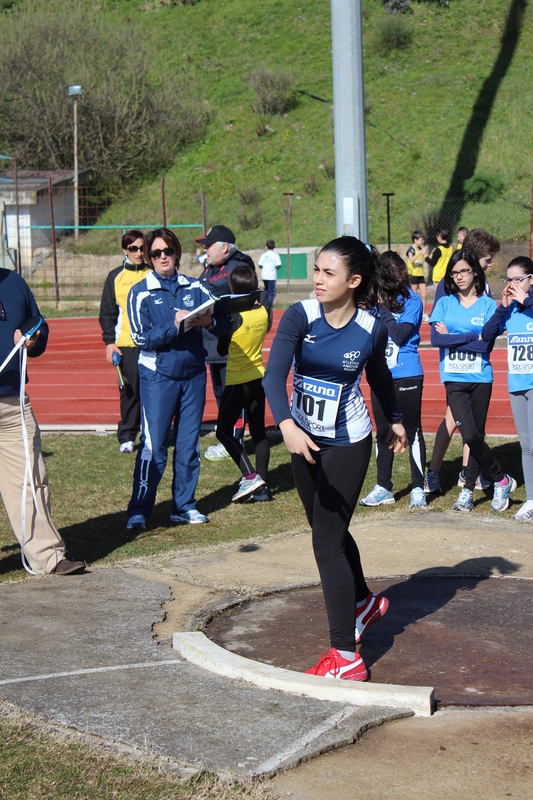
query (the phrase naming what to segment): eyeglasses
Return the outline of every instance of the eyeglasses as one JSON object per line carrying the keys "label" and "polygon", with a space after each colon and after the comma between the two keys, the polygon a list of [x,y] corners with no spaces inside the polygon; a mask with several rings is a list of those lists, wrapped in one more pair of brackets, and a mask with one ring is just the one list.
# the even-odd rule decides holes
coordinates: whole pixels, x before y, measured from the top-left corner
{"label": "eyeglasses", "polygon": [[525,280],[529,278],[533,277],[533,275],[531,274],[527,274],[520,277],[512,278],[507,278],[509,277],[502,278],[502,282],[507,285],[511,283],[520,283],[520,284]]}
{"label": "eyeglasses", "polygon": [[126,248],[129,252],[133,253],[142,252],[143,248],[143,246],[141,246],[131,245]]}
{"label": "eyeglasses", "polygon": [[158,249],[149,251],[149,255],[152,260],[156,260],[160,259],[162,255],[169,256],[173,256],[176,252],[176,248],[172,247],[168,247],[162,250]]}
{"label": "eyeglasses", "polygon": [[473,270],[471,269],[465,269],[455,272],[451,272],[451,276],[455,282],[456,279],[460,277],[465,278],[472,274]]}

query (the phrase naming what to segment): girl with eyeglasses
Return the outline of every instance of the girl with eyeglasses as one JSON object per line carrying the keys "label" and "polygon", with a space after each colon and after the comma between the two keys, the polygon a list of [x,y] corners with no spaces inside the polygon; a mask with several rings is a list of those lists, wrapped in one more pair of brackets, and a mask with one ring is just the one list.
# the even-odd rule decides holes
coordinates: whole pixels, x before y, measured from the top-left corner
{"label": "girl with eyeglasses", "polygon": [[204,304],[214,303],[214,297],[195,279],[186,277],[178,272],[181,253],[180,242],[171,230],[162,228],[148,232],[144,244],[145,259],[154,271],[131,289],[128,298],[128,313],[133,341],[140,350],[139,361],[140,392],[142,409],[142,432],[134,471],[132,496],[128,508],[128,529],[145,529],[147,519],[154,507],[157,489],[167,462],[168,440],[171,425],[174,420],[175,444],[173,464],[172,503],[170,521],[176,523],[195,524],[207,522],[207,517],[196,509],[195,491],[199,473],[199,438],[206,393],[206,352],[203,344],[201,328],[207,328],[217,335],[229,333],[231,317],[212,315],[209,307],[201,309],[191,317],[190,313]]}
{"label": "girl with eyeglasses", "polygon": [[522,463],[526,493],[526,501],[512,519],[527,521],[533,519],[533,325],[533,260],[519,255],[508,264],[504,285],[501,304],[493,315],[485,324],[482,331],[483,340],[493,344],[498,335],[507,332],[508,367],[508,382],[511,407],[522,451]]}
{"label": "girl with eyeglasses", "polygon": [[126,307],[128,294],[133,285],[143,280],[152,271],[143,258],[144,234],[138,230],[133,229],[126,232],[122,238],[123,260],[122,265],[110,271],[106,279],[101,300],[99,320],[106,349],[106,359],[111,366],[115,352],[120,358],[120,367],[125,380],[124,384],[120,390],[120,408],[121,418],[118,425],[117,436],[121,453],[130,453],[134,451],[136,437],[140,429],[140,401],[138,367],[139,350],[132,341]]}
{"label": "girl with eyeglasses", "polygon": [[485,440],[485,425],[492,391],[493,373],[489,355],[492,344],[482,340],[481,334],[484,324],[496,311],[496,302],[484,294],[484,273],[475,254],[466,247],[452,255],[444,279],[445,295],[438,300],[430,317],[432,346],[440,348],[440,378],[446,389],[447,401],[464,442],[470,446],[470,455],[465,472],[465,485],[452,509],[469,513],[473,508],[473,491],[480,468],[495,485],[491,509],[501,513],[508,508],[510,493],[516,489],[517,483],[513,478],[505,474]]}

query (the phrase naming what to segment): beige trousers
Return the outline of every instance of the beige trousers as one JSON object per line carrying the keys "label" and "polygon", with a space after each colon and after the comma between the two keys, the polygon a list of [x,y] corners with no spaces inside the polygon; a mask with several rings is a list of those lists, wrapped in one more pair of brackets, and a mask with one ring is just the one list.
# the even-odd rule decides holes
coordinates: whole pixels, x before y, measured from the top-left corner
{"label": "beige trousers", "polygon": [[[25,397],[25,416],[32,473],[40,516],[37,514],[29,481],[26,489],[24,550],[27,560],[34,572],[42,574],[51,572],[60,560],[64,558],[65,544],[51,520],[50,507],[50,497],[46,465],[41,452],[41,440],[40,431],[33,414],[29,398]],[[22,538],[21,523],[22,496],[26,464],[23,439],[20,409],[18,396],[0,397],[0,492],[15,535],[20,543]]]}

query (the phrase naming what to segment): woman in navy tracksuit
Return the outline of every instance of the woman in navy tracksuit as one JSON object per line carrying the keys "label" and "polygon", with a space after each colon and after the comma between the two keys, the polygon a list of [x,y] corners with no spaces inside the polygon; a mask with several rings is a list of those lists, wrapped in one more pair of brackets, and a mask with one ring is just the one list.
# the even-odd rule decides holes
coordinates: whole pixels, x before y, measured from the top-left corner
{"label": "woman in navy tracksuit", "polygon": [[176,438],[173,467],[171,522],[192,524],[206,522],[208,518],[196,510],[195,491],[199,473],[199,433],[205,401],[206,381],[205,356],[201,328],[205,327],[218,335],[229,333],[231,318],[212,316],[210,309],[183,322],[185,316],[214,297],[197,281],[177,273],[182,249],[176,235],[165,227],[148,233],[144,242],[145,261],[155,270],[142,281],[133,286],[128,297],[128,314],[133,342],[140,349],[139,370],[142,413],[142,433],[135,466],[132,495],[128,508],[128,528],[145,528],[147,518],[153,510],[157,489],[167,462],[167,442],[173,419]]}

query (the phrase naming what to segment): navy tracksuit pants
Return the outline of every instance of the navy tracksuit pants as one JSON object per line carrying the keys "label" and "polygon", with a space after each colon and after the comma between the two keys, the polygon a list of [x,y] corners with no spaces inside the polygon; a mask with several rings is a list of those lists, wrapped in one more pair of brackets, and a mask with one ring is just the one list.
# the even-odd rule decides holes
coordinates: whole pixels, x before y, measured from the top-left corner
{"label": "navy tracksuit pants", "polygon": [[196,508],[195,491],[198,480],[200,464],[199,451],[199,434],[205,402],[206,386],[206,371],[185,380],[175,380],[152,371],[143,365],[139,365],[142,429],[134,472],[132,497],[128,506],[128,517],[139,514],[148,518],[155,504],[157,488],[166,467],[168,452],[168,438],[173,419],[176,436],[173,464],[172,503],[171,514],[181,513]]}

